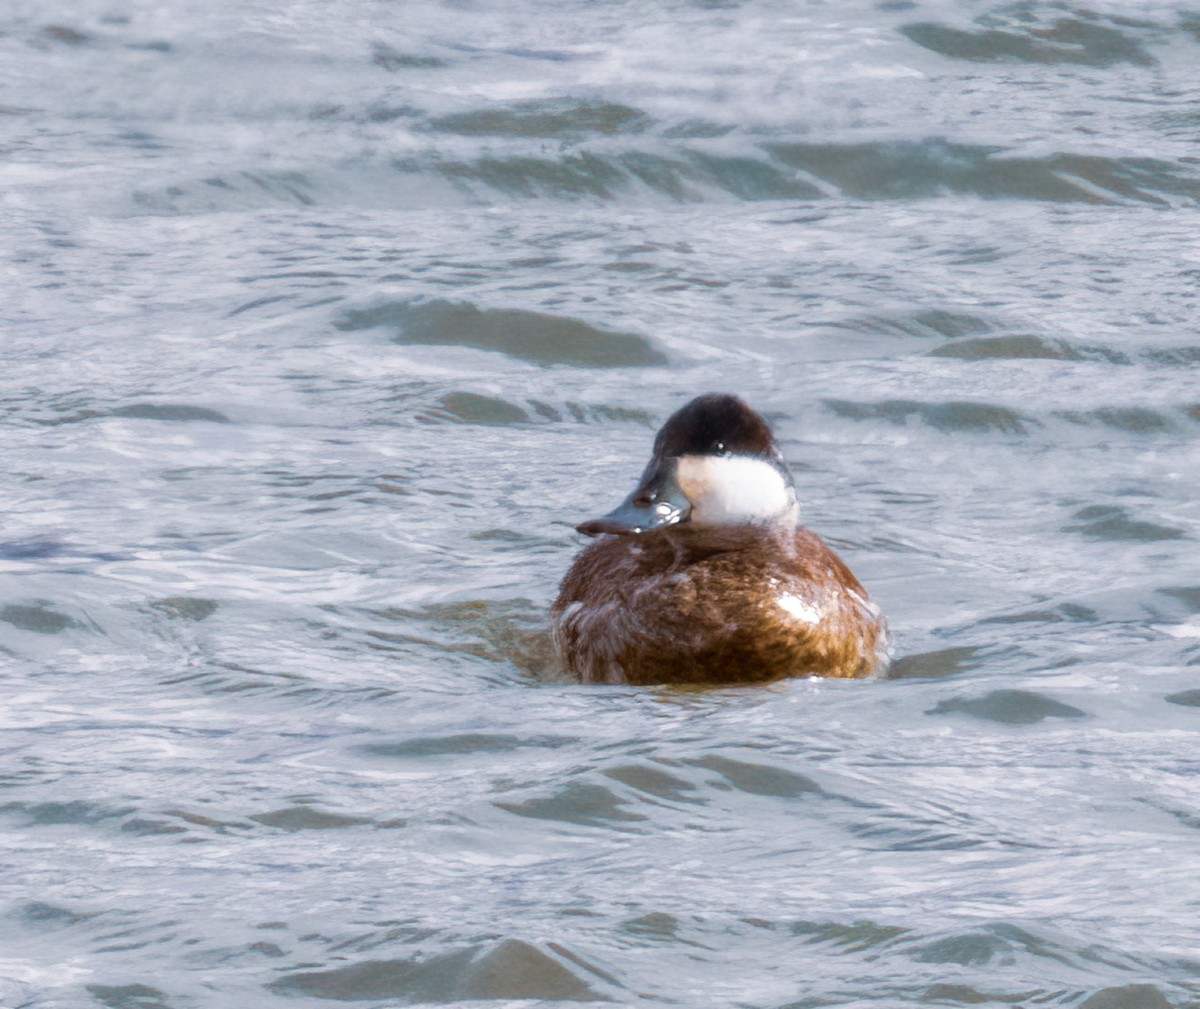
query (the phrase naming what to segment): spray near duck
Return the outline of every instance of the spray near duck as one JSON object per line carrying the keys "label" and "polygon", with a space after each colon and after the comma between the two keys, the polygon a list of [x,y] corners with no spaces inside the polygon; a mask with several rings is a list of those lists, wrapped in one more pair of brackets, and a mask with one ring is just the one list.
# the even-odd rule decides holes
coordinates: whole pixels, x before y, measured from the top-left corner
{"label": "spray near duck", "polygon": [[798,524],[799,510],[794,481],[767,421],[738,397],[712,393],[694,399],[671,416],[657,433],[650,460],[634,490],[617,509],[575,527],[595,540],[580,553],[563,580],[551,612],[556,649],[564,668],[584,683],[633,684],[722,684],[766,682],[792,676],[865,677],[881,670],[886,662],[887,624],[846,564],[814,533]]}

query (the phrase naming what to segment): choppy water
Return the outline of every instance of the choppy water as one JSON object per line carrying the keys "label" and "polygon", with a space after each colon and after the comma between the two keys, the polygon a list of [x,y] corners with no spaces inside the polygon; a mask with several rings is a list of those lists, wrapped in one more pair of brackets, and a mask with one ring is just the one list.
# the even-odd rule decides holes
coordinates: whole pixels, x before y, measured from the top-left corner
{"label": "choppy water", "polygon": [[[685,1007],[1004,1005],[1137,1009],[1200,1005],[1200,565],[1200,313],[1200,7],[1169,3],[585,3],[208,2],[8,2],[0,19],[0,240],[4,261],[0,649],[5,695],[0,778],[0,1005],[129,1009],[584,1000]],[[655,425],[692,393],[737,391],[773,418],[797,475],[807,523],[832,541],[890,615],[898,656],[892,680],[698,692],[576,687],[551,675],[543,614],[579,541],[572,523],[618,500],[641,468]]]}

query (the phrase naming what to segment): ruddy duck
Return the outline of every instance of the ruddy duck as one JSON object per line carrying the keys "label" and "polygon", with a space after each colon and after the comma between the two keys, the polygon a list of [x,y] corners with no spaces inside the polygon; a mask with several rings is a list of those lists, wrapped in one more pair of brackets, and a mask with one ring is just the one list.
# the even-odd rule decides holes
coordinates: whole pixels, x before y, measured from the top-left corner
{"label": "ruddy duck", "polygon": [[582,551],[565,577],[552,610],[554,638],[563,665],[583,682],[640,684],[762,682],[800,674],[847,678],[868,676],[881,666],[887,637],[887,624],[849,568],[816,534],[798,525],[798,505],[793,480],[766,420],[732,395],[710,394],[694,399],[668,419],[655,438],[652,455],[636,488],[615,511],[577,526],[579,532],[600,538]]}

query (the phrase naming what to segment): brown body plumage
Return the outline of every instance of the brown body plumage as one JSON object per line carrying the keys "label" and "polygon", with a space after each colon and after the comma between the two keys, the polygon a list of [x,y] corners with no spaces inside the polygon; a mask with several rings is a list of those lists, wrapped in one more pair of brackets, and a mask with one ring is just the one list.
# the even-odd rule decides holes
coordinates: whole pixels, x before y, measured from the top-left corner
{"label": "brown body plumage", "polygon": [[565,577],[552,613],[561,661],[584,682],[649,684],[763,682],[789,676],[863,677],[878,667],[887,627],[854,575],[817,535],[803,528],[772,533],[754,527],[700,528],[683,525],[595,542],[583,551]]}
{"label": "brown body plumage", "polygon": [[794,487],[768,427],[757,414],[735,397],[713,395],[697,399],[673,415],[656,438],[653,456],[639,485],[622,506],[602,518],[580,525],[580,532],[602,536],[583,550],[567,573],[551,611],[556,646],[564,667],[584,682],[649,684],[678,683],[704,684],[765,682],[789,676],[864,677],[878,670],[885,660],[887,624],[847,565],[814,533],[797,525]]}

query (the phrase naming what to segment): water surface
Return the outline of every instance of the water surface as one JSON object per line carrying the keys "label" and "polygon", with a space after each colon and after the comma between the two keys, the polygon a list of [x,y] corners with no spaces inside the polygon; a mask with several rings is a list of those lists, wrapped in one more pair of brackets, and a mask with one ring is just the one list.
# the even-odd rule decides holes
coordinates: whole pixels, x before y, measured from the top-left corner
{"label": "water surface", "polygon": [[[738,1007],[987,1005],[1135,1009],[1199,1006],[1200,448],[1199,9],[1186,4],[949,2],[405,3],[363,0],[185,4],[83,0],[58,8],[16,0],[0,16],[4,298],[0,445],[7,477],[0,545],[0,659],[7,684],[0,784],[0,1004],[41,1009],[522,1003]],[[838,548],[891,618],[897,658],[888,680],[703,691],[579,687],[554,674],[544,613],[580,540],[571,526],[625,494],[662,419],[694,393],[737,391],[771,417],[798,479],[805,521]]]}

